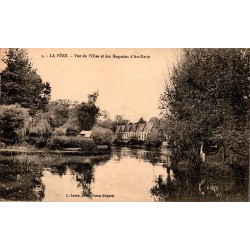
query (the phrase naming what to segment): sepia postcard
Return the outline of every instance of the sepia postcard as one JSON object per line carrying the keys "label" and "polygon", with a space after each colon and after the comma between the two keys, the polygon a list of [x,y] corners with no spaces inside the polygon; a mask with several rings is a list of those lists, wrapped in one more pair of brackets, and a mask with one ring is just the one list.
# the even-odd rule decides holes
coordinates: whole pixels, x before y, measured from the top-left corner
{"label": "sepia postcard", "polygon": [[250,201],[249,162],[250,142],[249,138],[250,96],[250,49],[177,49],[157,48],[133,49],[55,48],[26,49],[0,48],[0,201],[5,202],[17,201],[80,202],[233,202]]}

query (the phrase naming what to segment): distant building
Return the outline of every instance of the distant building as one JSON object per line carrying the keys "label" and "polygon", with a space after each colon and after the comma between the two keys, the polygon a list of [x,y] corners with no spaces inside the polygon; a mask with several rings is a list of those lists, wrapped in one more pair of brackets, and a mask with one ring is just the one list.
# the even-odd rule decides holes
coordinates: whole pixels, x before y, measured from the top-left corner
{"label": "distant building", "polygon": [[81,136],[85,138],[91,138],[92,134],[92,131],[84,131],[83,129],[80,133]]}
{"label": "distant building", "polygon": [[125,139],[129,139],[130,137],[130,133],[132,132],[130,132],[132,125],[133,124],[127,124],[125,127],[125,129],[122,135],[122,138]]}
{"label": "distant building", "polygon": [[139,123],[136,130],[136,134],[135,135],[137,139],[142,140],[146,140],[146,137],[144,137],[144,132],[143,132],[146,125],[145,123]]}
{"label": "distant building", "polygon": [[116,135],[118,136],[120,135],[123,140],[128,140],[132,138],[134,138],[145,141],[146,140],[147,140],[149,133],[150,133],[155,129],[153,123],[130,123],[130,124],[118,126],[116,128]]}

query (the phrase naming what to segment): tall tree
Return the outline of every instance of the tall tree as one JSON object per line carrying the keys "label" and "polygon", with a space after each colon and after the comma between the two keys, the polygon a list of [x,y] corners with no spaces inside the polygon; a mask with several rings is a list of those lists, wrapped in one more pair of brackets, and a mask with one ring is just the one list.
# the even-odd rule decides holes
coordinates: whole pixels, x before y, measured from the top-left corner
{"label": "tall tree", "polygon": [[61,99],[49,103],[48,107],[47,116],[48,120],[52,127],[58,127],[62,126],[69,120],[70,114],[72,110],[71,106],[71,102],[69,100],[65,100]]}
{"label": "tall tree", "polygon": [[19,104],[25,108],[29,108],[32,115],[35,111],[40,109],[44,110],[50,98],[51,88],[48,82],[43,83],[41,77],[37,74],[36,70],[32,68],[32,64],[29,60],[26,50],[22,49],[9,49],[6,53],[6,55],[3,61],[6,65],[6,67],[3,71],[1,75],[1,93],[0,104],[10,105],[13,104]]}
{"label": "tall tree", "polygon": [[185,154],[190,149],[197,152],[199,145],[199,141],[205,141],[212,137],[216,137],[220,139],[225,147],[243,154],[247,154],[247,113],[249,109],[249,88],[250,84],[249,57],[249,50],[237,49],[186,49],[182,59],[171,71],[170,81],[166,86],[165,91],[160,98],[161,106],[165,111],[166,116],[168,116],[171,123],[172,135],[175,143],[175,147],[180,149],[179,153]]}
{"label": "tall tree", "polygon": [[114,125],[116,126],[121,125],[125,125],[129,123],[130,121],[126,119],[124,119],[122,115],[117,115],[115,116]]}
{"label": "tall tree", "polygon": [[146,123],[146,122],[143,117],[141,117],[138,122],[139,123]]}
{"label": "tall tree", "polygon": [[21,131],[23,128],[24,130],[27,125],[26,123],[28,122],[29,118],[27,109],[19,107],[21,106],[19,105],[1,105],[0,108],[0,140],[1,140],[8,144],[12,144],[17,143],[21,136]]}
{"label": "tall tree", "polygon": [[96,102],[99,94],[98,91],[97,91],[92,94],[88,95],[88,102],[82,102],[77,108],[77,115],[79,122],[80,129],[85,130],[91,130],[94,125],[96,122],[99,115],[99,111],[100,111],[99,107],[96,106]]}

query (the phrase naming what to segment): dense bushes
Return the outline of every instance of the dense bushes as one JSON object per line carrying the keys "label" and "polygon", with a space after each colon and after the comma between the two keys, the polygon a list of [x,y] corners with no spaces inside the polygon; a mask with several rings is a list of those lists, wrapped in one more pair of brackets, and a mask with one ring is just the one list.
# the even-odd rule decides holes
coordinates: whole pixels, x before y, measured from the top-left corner
{"label": "dense bushes", "polygon": [[53,137],[47,141],[47,147],[50,149],[54,149],[73,148],[80,148],[85,151],[91,151],[95,147],[95,143],[90,139],[85,139],[81,137],[75,137],[59,136],[55,136]]}
{"label": "dense bushes", "polygon": [[26,142],[27,143],[38,148],[42,148],[46,147],[48,139],[49,138],[44,136],[38,137],[33,137],[29,136],[28,138],[27,136],[25,140]]}
{"label": "dense bushes", "polygon": [[53,132],[51,133],[55,136],[61,136],[66,135],[66,128],[65,128],[61,126],[62,127],[59,127],[55,128]]}
{"label": "dense bushes", "polygon": [[28,111],[27,109],[23,108],[19,105],[0,105],[0,139],[3,143],[8,144],[12,144],[19,143],[22,136],[27,126],[27,122],[29,118]]}
{"label": "dense bushes", "polygon": [[111,145],[112,141],[113,143],[114,136],[113,132],[109,129],[104,128],[100,127],[94,127],[93,129],[92,138],[94,142],[98,145]]}
{"label": "dense bushes", "polygon": [[69,136],[77,136],[79,133],[76,129],[72,128],[67,128],[66,131],[66,135]]}

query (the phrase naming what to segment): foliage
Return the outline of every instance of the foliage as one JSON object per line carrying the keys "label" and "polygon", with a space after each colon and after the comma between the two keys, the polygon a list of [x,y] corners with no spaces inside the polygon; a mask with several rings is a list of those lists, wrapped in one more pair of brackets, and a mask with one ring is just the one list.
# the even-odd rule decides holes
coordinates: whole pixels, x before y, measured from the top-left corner
{"label": "foliage", "polygon": [[146,122],[143,117],[141,117],[138,122],[139,124],[142,123],[146,123]]}
{"label": "foliage", "polygon": [[106,119],[102,121],[97,123],[97,125],[103,128],[104,128],[112,130],[114,129],[114,122],[109,118],[107,119]]}
{"label": "foliage", "polygon": [[52,127],[59,127],[64,125],[68,120],[70,116],[70,112],[71,110],[70,105],[71,107],[71,103],[69,100],[65,100],[61,99],[49,103],[48,107],[48,111],[47,114],[48,120]]}
{"label": "foliage", "polygon": [[31,126],[29,128],[29,135],[34,137],[43,136],[47,136],[51,134],[52,130],[52,129],[49,123],[46,118],[46,116],[44,113],[40,112],[39,112],[33,117]]}
{"label": "foliage", "polygon": [[129,123],[129,120],[125,119],[124,119],[122,115],[117,115],[115,116],[114,125],[115,127],[121,125],[125,125]]}
{"label": "foliage", "polygon": [[70,127],[66,129],[66,136],[77,136],[78,135],[78,131],[75,129],[71,127]]}
{"label": "foliage", "polygon": [[114,138],[114,134],[112,130],[106,128],[98,127],[94,127],[93,129],[92,138],[94,142],[98,145],[111,145],[111,142],[112,144]]}
{"label": "foliage", "polygon": [[54,132],[53,130],[53,135],[56,136],[61,136],[66,135],[66,128],[61,126],[62,127],[55,128]]}
{"label": "foliage", "polygon": [[128,144],[134,146],[140,146],[144,144],[144,141],[139,139],[137,136],[132,136],[129,141]]}
{"label": "foliage", "polygon": [[115,125],[114,127],[114,123],[110,117],[108,111],[104,110],[100,112],[100,115],[96,123],[96,126],[103,127],[101,128],[106,128],[114,131]]}
{"label": "foliage", "polygon": [[27,53],[24,49],[9,49],[6,53],[6,58],[3,60],[7,66],[3,71],[1,75],[1,95],[0,104],[4,104],[9,105],[18,103],[22,107],[30,109],[30,114],[34,114],[36,110],[40,109],[45,110],[47,104],[50,98],[51,87],[48,82],[43,83],[41,77],[37,74],[36,70],[32,68],[32,64],[30,63],[28,58]]}
{"label": "foliage", "polygon": [[77,107],[77,111],[76,111],[79,123],[79,125],[81,130],[91,130],[94,125],[96,122],[99,115],[99,107],[95,106],[97,105],[95,104],[98,96],[99,95],[98,92],[94,92],[94,93],[89,95],[88,98],[88,102],[83,102]]}
{"label": "foliage", "polygon": [[174,153],[180,157],[191,155],[196,155],[201,143],[213,137],[221,139],[225,147],[246,153],[247,149],[247,113],[249,109],[249,75],[249,50],[237,49],[186,49],[182,59],[173,69],[170,76],[170,81],[160,99],[161,103],[161,107],[165,112],[165,116],[169,121],[171,130],[172,144],[175,149]]}
{"label": "foliage", "polygon": [[28,143],[30,145],[34,146],[38,148],[42,148],[46,147],[47,143],[49,139],[49,137],[45,135],[37,137],[35,136],[27,136],[25,139],[26,143]]}
{"label": "foliage", "polygon": [[54,149],[73,148],[80,148],[85,151],[92,151],[95,146],[94,142],[90,139],[85,139],[81,137],[77,137],[59,136],[54,136],[49,139],[47,143],[47,147],[50,149]]}
{"label": "foliage", "polygon": [[162,133],[159,132],[161,131],[154,129],[156,130],[154,130],[150,133],[149,133],[146,143],[149,146],[153,146],[158,147],[160,146],[162,141],[163,141],[163,137]]}
{"label": "foliage", "polygon": [[151,117],[153,118],[150,118],[148,122],[153,124],[154,128],[159,128],[160,126],[160,119],[156,117]]}
{"label": "foliage", "polygon": [[20,132],[21,129],[25,129],[26,125],[26,123],[29,117],[27,109],[20,107],[20,105],[1,105],[0,108],[0,136],[2,141],[7,144],[13,144],[18,142],[20,138],[21,133]]}

